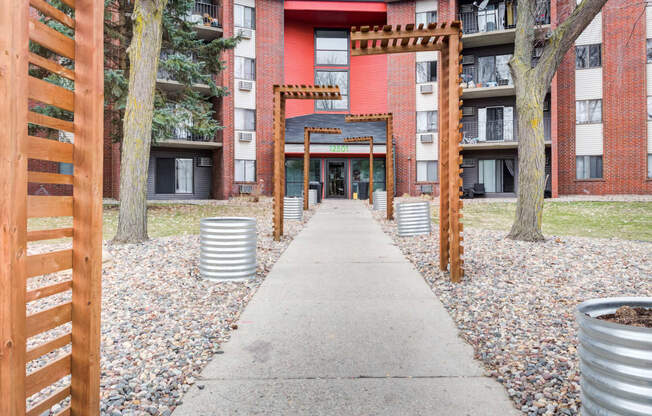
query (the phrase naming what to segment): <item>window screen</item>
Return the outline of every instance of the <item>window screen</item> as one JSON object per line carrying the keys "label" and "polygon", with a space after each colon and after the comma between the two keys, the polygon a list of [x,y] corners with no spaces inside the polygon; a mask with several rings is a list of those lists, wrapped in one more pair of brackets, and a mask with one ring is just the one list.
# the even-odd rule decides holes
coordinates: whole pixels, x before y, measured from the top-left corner
{"label": "window screen", "polygon": [[437,181],[437,161],[417,161],[417,182],[433,182]]}

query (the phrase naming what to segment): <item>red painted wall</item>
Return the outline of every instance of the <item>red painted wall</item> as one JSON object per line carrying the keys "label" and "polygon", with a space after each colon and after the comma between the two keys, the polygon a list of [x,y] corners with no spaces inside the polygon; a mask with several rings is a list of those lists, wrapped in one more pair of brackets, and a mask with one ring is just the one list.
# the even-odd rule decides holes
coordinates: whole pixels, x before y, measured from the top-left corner
{"label": "red painted wall", "polygon": [[[351,25],[362,24],[385,24],[386,14],[375,10],[382,6],[383,11],[386,4],[370,3],[356,3],[359,12],[339,12],[335,14],[328,14],[321,11],[310,11],[309,5],[317,7],[324,3],[332,5],[332,2],[289,2],[292,3],[305,3],[308,9],[299,11],[289,10],[286,2],[284,37],[284,62],[285,84],[314,84],[314,29],[319,28],[347,28]],[[350,64],[349,97],[350,113],[374,113],[387,111],[387,59],[385,55],[361,57],[351,57]],[[286,110],[286,118],[315,113],[314,102],[310,100],[289,100]]]}

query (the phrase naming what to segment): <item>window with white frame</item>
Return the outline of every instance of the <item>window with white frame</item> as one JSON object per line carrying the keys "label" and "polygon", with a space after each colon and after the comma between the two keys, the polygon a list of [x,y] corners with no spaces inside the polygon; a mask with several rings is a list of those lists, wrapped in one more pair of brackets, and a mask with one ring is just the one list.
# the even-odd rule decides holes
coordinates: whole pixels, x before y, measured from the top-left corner
{"label": "window with white frame", "polygon": [[576,69],[584,69],[597,68],[601,67],[601,61],[602,55],[601,48],[601,44],[595,44],[591,45],[580,45],[575,47],[576,55]]}
{"label": "window with white frame", "polygon": [[236,108],[234,117],[235,125],[235,130],[250,131],[255,131],[256,121],[256,111],[251,109]]}
{"label": "window with white frame", "polygon": [[648,96],[647,99],[647,119],[648,121],[652,121],[652,96]]}
{"label": "window with white frame", "polygon": [[237,158],[234,162],[235,176],[234,180],[237,182],[255,182],[256,178],[256,160],[237,160]]}
{"label": "window with white frame", "polygon": [[647,159],[647,177],[652,179],[652,154],[648,154]]}
{"label": "window with white frame", "polygon": [[437,11],[427,11],[425,12],[420,12],[416,13],[416,25],[418,28],[419,24],[423,24],[425,26],[426,26],[430,23],[437,23]]}
{"label": "window with white frame", "polygon": [[576,173],[577,179],[599,179],[603,177],[603,159],[601,155],[595,156],[576,156]]}
{"label": "window with white frame", "polygon": [[652,63],[652,39],[647,39],[647,63]]}
{"label": "window with white frame", "polygon": [[418,161],[416,166],[417,170],[417,182],[436,182],[438,173],[437,168],[437,161],[432,160],[430,161]]}
{"label": "window with white frame", "polygon": [[417,133],[438,132],[438,115],[437,111],[417,111]]}
{"label": "window with white frame", "polygon": [[416,62],[416,82],[419,83],[437,82],[437,61],[427,61],[423,62]]}
{"label": "window with white frame", "polygon": [[245,57],[235,56],[235,78],[239,79],[255,81],[255,59]]}
{"label": "window with white frame", "polygon": [[582,100],[576,101],[576,124],[596,124],[602,122],[602,99],[596,99],[594,100]]}
{"label": "window with white frame", "polygon": [[255,29],[255,9],[244,5],[234,4],[234,23],[235,27],[243,28],[248,29]]}

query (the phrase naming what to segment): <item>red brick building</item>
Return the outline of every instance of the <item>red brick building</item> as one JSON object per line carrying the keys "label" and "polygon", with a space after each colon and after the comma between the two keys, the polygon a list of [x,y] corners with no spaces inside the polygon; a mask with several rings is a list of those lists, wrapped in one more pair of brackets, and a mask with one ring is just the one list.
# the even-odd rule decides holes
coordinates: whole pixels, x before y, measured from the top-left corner
{"label": "red brick building", "polygon": [[[277,84],[338,84],[344,100],[316,102],[299,100],[288,102],[286,118],[286,193],[300,195],[302,178],[303,126],[342,127],[343,135],[312,135],[310,180],[321,182],[323,197],[365,197],[368,193],[368,145],[344,144],[343,137],[372,135],[375,143],[374,187],[384,189],[384,156],[388,141],[381,123],[344,123],[344,114],[393,112],[397,194],[438,193],[437,110],[437,52],[351,57],[348,39],[349,26],[418,23],[458,19],[463,22],[463,123],[464,188],[483,187],[487,196],[516,194],[518,179],[518,133],[516,123],[515,92],[507,64],[513,53],[517,0],[492,0],[485,5],[466,0],[358,1],[266,0],[225,0],[220,4],[197,1],[196,13],[214,10],[221,27],[197,27],[198,35],[208,39],[240,33],[244,40],[224,57],[228,67],[219,80],[232,94],[214,102],[218,117],[225,127],[215,138],[197,140],[188,136],[153,146],[150,163],[149,198],[224,198],[262,186],[264,194],[271,194],[272,170],[272,85]],[[546,98],[545,115],[547,192],[553,196],[564,194],[652,194],[652,39],[652,14],[643,3],[632,4],[626,0],[611,0],[578,40],[562,64]],[[541,38],[571,12],[577,0],[541,1],[537,13]],[[119,146],[108,141],[105,147],[105,196],[119,196]],[[166,88],[167,79],[159,79],[159,88]]]}

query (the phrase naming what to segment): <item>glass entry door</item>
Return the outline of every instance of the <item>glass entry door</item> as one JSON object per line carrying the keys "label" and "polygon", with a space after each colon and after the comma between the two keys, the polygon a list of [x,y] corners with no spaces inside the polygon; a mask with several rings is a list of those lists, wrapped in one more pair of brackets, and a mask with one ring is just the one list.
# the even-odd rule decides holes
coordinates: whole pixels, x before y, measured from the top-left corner
{"label": "glass entry door", "polygon": [[346,165],[345,161],[327,161],[327,182],[326,197],[335,198],[346,198]]}

